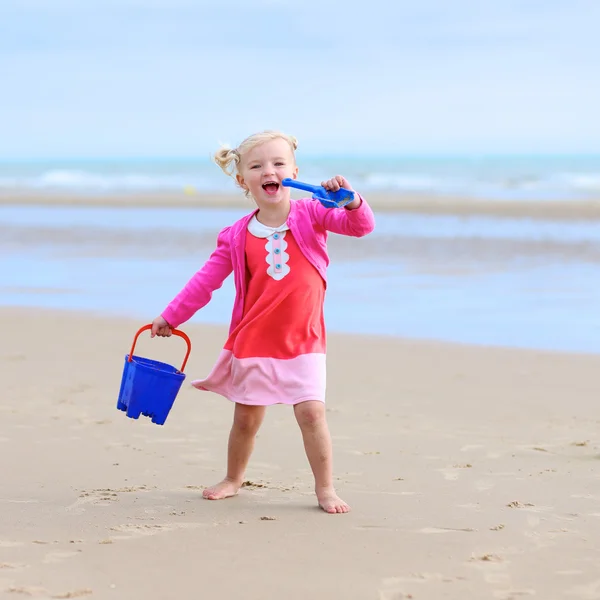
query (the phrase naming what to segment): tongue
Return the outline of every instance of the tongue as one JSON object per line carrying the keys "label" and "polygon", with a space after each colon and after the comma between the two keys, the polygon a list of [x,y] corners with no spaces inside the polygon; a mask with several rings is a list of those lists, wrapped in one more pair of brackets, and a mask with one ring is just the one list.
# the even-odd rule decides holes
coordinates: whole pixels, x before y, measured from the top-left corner
{"label": "tongue", "polygon": [[278,189],[278,185],[273,183],[269,184],[265,184],[264,188],[269,194],[274,194],[276,193]]}

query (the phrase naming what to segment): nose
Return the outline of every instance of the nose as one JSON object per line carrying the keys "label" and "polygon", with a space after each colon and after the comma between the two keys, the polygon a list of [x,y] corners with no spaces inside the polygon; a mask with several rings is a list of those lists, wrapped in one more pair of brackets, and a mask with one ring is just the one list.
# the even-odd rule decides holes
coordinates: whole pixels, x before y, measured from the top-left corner
{"label": "nose", "polygon": [[276,171],[273,165],[269,163],[268,163],[264,166],[262,174],[264,178],[265,177],[266,177],[274,175]]}

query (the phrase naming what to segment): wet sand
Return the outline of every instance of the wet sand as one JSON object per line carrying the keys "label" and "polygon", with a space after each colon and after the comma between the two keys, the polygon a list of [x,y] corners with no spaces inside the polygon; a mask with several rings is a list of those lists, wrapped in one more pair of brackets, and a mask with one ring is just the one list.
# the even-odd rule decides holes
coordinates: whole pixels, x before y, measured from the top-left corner
{"label": "wet sand", "polygon": [[[413,213],[434,215],[487,216],[513,218],[539,218],[551,220],[600,220],[600,199],[581,200],[565,198],[560,200],[526,200],[512,201],[483,198],[441,197],[430,195],[365,193],[371,206],[377,211]],[[94,195],[36,194],[3,191],[0,195],[0,205],[14,204],[27,205],[72,205],[124,207],[218,207],[252,208],[252,204],[240,194],[168,193]],[[294,191],[293,198],[303,197]]]}
{"label": "wet sand", "polygon": [[[232,405],[220,397],[197,391],[185,384],[164,427],[129,419],[115,408],[123,361],[139,323],[83,313],[0,308],[0,373],[3,379],[0,427],[0,463],[3,475],[0,520],[0,597],[166,599],[206,596],[255,600],[323,598],[398,600],[486,598],[600,598],[600,450],[598,404],[599,356],[498,349],[330,334],[329,345],[328,417],[333,436],[338,491],[354,507],[351,514],[328,516],[317,508],[298,429],[289,407],[272,407],[261,430],[243,489],[237,498],[218,502],[201,500],[201,488],[222,478]],[[195,344],[187,371],[190,379],[207,373],[226,335],[223,327],[183,325]],[[182,341],[141,338],[136,352],[177,364],[182,356]]]}

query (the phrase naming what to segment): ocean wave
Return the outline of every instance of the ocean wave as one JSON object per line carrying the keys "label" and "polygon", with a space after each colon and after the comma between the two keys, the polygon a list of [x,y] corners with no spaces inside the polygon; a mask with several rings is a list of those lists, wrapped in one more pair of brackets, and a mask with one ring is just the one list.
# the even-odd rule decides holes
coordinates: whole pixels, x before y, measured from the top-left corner
{"label": "ocean wave", "polygon": [[15,190],[45,192],[108,193],[129,192],[178,191],[189,188],[214,191],[224,187],[216,179],[212,181],[208,178],[196,175],[157,173],[136,171],[128,172],[98,172],[89,170],[61,169],[50,169],[36,174],[0,175],[0,190]]}
{"label": "ocean wave", "polygon": [[600,173],[596,174],[568,174],[566,177],[566,186],[575,189],[585,191],[600,192]]}
{"label": "ocean wave", "polygon": [[133,172],[129,173],[98,173],[82,170],[57,169],[43,172],[36,176],[16,178],[0,178],[0,187],[15,187],[36,189],[86,191],[125,191],[174,190],[180,189],[189,184],[189,179],[175,174],[171,175]]}

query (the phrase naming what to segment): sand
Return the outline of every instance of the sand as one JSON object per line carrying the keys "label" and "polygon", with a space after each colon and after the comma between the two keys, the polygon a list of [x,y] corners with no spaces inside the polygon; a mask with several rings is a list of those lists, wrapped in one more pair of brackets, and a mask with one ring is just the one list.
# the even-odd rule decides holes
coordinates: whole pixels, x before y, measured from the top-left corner
{"label": "sand", "polygon": [[[244,487],[237,498],[216,502],[201,500],[201,488],[222,478],[232,405],[218,396],[196,391],[186,382],[164,427],[128,418],[115,407],[123,360],[139,322],[80,313],[0,308],[0,373],[3,382],[0,407],[0,459],[2,478],[0,501],[0,597],[131,599],[149,600],[187,598],[398,600],[560,598],[600,599],[600,468],[598,392],[600,357],[339,335],[330,335],[328,416],[333,435],[338,492],[354,508],[350,514],[329,516],[317,509],[298,428],[289,407],[272,407],[261,430]],[[207,373],[225,337],[225,328],[186,324],[194,346],[187,371],[191,379]],[[182,356],[182,341],[140,339],[137,353],[177,364]]]}
{"label": "sand", "polygon": [[[501,218],[525,218],[567,221],[600,220],[600,198],[584,199],[565,198],[553,200],[527,200],[511,201],[488,198],[473,198],[442,196],[428,194],[368,193],[368,201],[375,211],[435,215],[482,216]],[[47,194],[2,191],[0,195],[0,206],[15,204],[26,205],[67,206],[162,207],[202,208],[211,207],[247,208],[253,206],[242,194],[178,193],[114,194],[109,195]],[[296,199],[307,195],[293,190],[292,195]]]}

